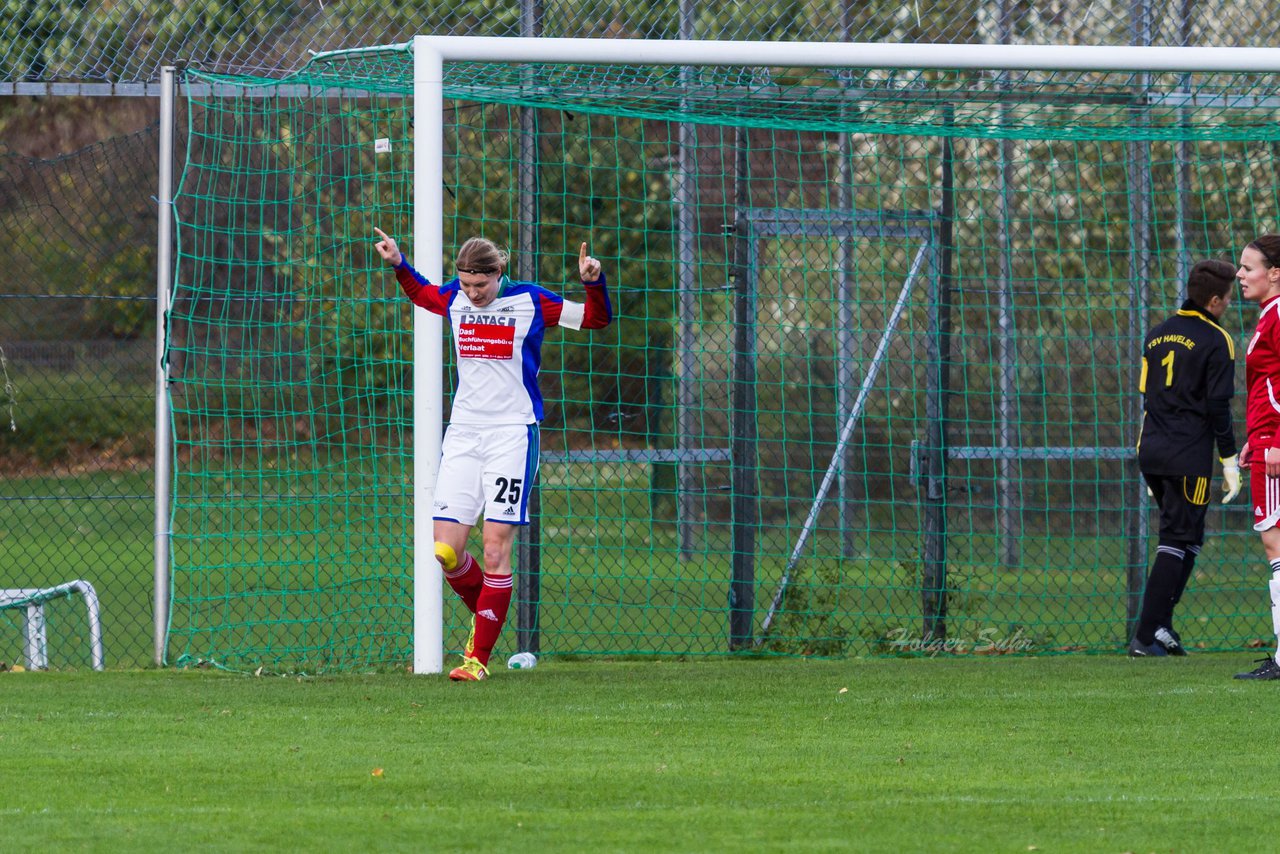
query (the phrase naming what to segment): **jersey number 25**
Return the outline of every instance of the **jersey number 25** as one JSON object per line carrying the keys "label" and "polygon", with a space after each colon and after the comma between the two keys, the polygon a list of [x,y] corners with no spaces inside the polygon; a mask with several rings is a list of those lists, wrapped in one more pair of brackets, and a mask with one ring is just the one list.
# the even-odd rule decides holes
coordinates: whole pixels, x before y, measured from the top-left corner
{"label": "jersey number 25", "polygon": [[514,478],[510,479],[502,477],[496,478],[497,492],[494,500],[497,502],[502,502],[514,505],[519,503],[522,485],[522,478]]}

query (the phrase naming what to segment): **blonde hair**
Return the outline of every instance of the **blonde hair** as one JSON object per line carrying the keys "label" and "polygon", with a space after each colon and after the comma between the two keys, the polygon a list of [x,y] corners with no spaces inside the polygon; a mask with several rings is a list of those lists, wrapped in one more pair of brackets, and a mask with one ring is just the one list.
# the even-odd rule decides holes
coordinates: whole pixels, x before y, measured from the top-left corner
{"label": "blonde hair", "polygon": [[502,272],[509,262],[509,254],[491,241],[482,237],[472,237],[463,243],[456,256],[455,266],[458,271],[490,274]]}

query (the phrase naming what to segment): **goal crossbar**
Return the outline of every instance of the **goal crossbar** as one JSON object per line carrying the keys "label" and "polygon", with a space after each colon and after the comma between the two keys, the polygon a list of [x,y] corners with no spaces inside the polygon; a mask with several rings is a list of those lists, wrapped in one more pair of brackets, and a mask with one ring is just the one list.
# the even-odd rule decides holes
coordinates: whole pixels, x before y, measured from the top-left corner
{"label": "goal crossbar", "polygon": [[417,36],[410,44],[415,55],[430,53],[444,61],[563,64],[724,65],[918,69],[961,69],[1168,72],[1268,72],[1280,70],[1280,48],[1042,45],[909,44],[838,42],[672,41],[632,39],[517,38],[449,36]]}

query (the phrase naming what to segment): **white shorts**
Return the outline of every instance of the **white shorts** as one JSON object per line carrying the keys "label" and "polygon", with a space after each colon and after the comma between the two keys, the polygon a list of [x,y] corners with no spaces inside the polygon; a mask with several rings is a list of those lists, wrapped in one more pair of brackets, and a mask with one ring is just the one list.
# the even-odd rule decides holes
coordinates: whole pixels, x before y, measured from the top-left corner
{"label": "white shorts", "polygon": [[537,423],[529,425],[507,425],[488,427],[465,425],[449,425],[442,443],[442,459],[435,486],[433,519],[473,525],[483,513],[484,520],[517,525],[528,525],[528,491],[537,473],[539,450],[539,433]]}

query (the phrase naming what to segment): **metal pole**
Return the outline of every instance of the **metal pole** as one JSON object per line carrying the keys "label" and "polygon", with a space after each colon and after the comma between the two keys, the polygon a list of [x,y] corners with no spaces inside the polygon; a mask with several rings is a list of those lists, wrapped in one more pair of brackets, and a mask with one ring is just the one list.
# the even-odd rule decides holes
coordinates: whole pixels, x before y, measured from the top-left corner
{"label": "metal pole", "polygon": [[753,638],[755,571],[755,538],[758,515],[758,448],[756,414],[756,292],[753,265],[749,260],[751,235],[746,211],[750,203],[749,170],[749,130],[737,128],[737,144],[735,241],[734,366],[731,393],[731,422],[732,578],[729,591],[730,627],[729,648],[733,650],[750,647]]}
{"label": "metal pole", "polygon": [[[1145,336],[1146,310],[1149,299],[1148,277],[1151,270],[1151,245],[1152,207],[1150,195],[1151,148],[1147,140],[1126,143],[1128,180],[1130,301],[1127,364],[1138,366],[1142,355],[1141,344]],[[1126,575],[1126,623],[1122,641],[1128,641],[1136,628],[1146,577],[1148,525],[1144,489],[1135,459],[1130,459],[1124,466],[1124,482],[1133,487],[1121,490],[1124,524],[1128,544]],[[1126,404],[1121,407],[1127,446],[1136,447],[1135,433],[1141,417],[1141,403],[1136,395],[1129,395]],[[1135,41],[1146,45],[1150,40],[1150,7],[1145,0],[1135,0],[1133,7]],[[1147,112],[1146,102],[1149,86],[1149,74],[1140,73],[1135,82],[1136,103],[1132,110],[1137,121],[1141,121]],[[1133,499],[1132,503],[1122,498],[1127,494]]]}
{"label": "metal pole", "polygon": [[[533,106],[521,106],[519,110],[520,133],[519,142],[517,211],[519,217],[517,267],[517,277],[526,281],[537,281],[539,276],[540,239],[538,114]],[[521,532],[518,542],[516,616],[517,646],[519,650],[534,653],[540,652],[540,637],[539,626],[541,547],[540,528],[540,489],[536,478],[529,484],[528,509],[530,522]],[[537,38],[541,33],[542,4],[537,0],[521,0],[521,35]],[[532,68],[521,72],[527,83],[532,83]]]}
{"label": "metal pole", "polygon": [[157,193],[158,234],[157,238],[156,315],[156,368],[154,521],[153,556],[154,590],[153,612],[154,626],[154,661],[157,666],[165,666],[171,600],[169,555],[170,551],[171,455],[172,445],[168,366],[166,356],[167,327],[171,296],[173,269],[173,224],[172,193],[174,149],[174,121],[177,75],[175,66],[165,66],[161,70],[158,182]]}
{"label": "metal pole", "polygon": [[[1142,355],[1141,345],[1146,332],[1145,309],[1150,298],[1148,282],[1151,260],[1149,234],[1151,211],[1149,183],[1150,153],[1148,142],[1132,142],[1127,144],[1129,149],[1130,215],[1130,246],[1129,255],[1131,300],[1127,365],[1139,365]],[[1131,500],[1122,501],[1128,545],[1126,581],[1126,624],[1124,640],[1129,640],[1136,626],[1146,579],[1146,558],[1149,529],[1145,491],[1135,458],[1126,461],[1124,482],[1132,486],[1121,495],[1129,494]],[[1141,418],[1141,401],[1135,393],[1122,408],[1127,447],[1135,447],[1137,426]]]}
{"label": "metal pole", "polygon": [[[678,125],[678,146],[673,192],[676,221],[677,351],[676,399],[677,496],[676,501],[677,532],[680,555],[688,560],[698,548],[695,526],[699,508],[697,481],[697,471],[685,452],[696,446],[699,429],[698,347],[695,332],[699,310],[697,288],[697,225],[695,213],[697,161],[697,127],[688,121]],[[680,0],[679,39],[693,40],[696,9],[690,0]],[[692,81],[693,69],[686,66],[679,71],[683,91],[687,91]]]}
{"label": "metal pole", "polygon": [[[941,208],[938,226],[938,268],[930,301],[930,328],[927,346],[928,383],[926,401],[927,434],[923,464],[924,484],[924,526],[923,571],[921,593],[923,637],[928,640],[943,640],[947,633],[947,527],[946,426],[950,380],[950,355],[954,196],[954,148],[951,136],[942,138]],[[948,107],[945,118],[947,124],[952,125],[952,113]]]}
{"label": "metal pole", "polygon": [[[856,287],[853,272],[854,253],[850,241],[839,240],[836,247],[837,293],[835,346],[836,350],[836,417],[850,409],[855,379],[854,337]],[[854,446],[846,443],[838,461],[837,501],[841,555],[851,557],[855,552],[852,534],[854,512],[853,481],[848,475],[853,466]],[[849,152],[851,144],[848,133],[841,133],[838,140],[837,203],[841,212],[851,212],[853,203],[850,182]]]}
{"label": "metal pole", "polygon": [[[1011,448],[1018,443],[1016,372],[1016,337],[1013,288],[1013,197],[1015,141],[1003,138],[999,143],[1000,195],[999,260],[999,280],[997,298],[997,312],[999,377],[998,418],[996,444],[1001,448]],[[1020,564],[1019,519],[1019,462],[1010,454],[997,459],[997,525],[1002,564],[1014,568]],[[1007,113],[1002,107],[1002,121],[1007,119]]]}
{"label": "metal pole", "polygon": [[[1191,251],[1187,231],[1187,224],[1190,201],[1191,169],[1190,163],[1191,147],[1187,140],[1181,138],[1174,144],[1175,158],[1175,274],[1177,281],[1185,285],[1191,268]],[[1179,28],[1180,44],[1187,45],[1191,37],[1191,22],[1194,8],[1192,0],[1184,0],[1180,5],[1180,17]],[[1190,122],[1190,109],[1184,105],[1179,109],[1185,127]],[[1182,82],[1184,92],[1191,93],[1191,75],[1183,75]]]}
{"label": "metal pole", "polygon": [[[999,142],[999,202],[997,311],[999,376],[998,414],[996,443],[999,448],[1011,448],[1018,440],[1016,401],[1016,332],[1014,325],[1013,275],[1014,269],[1014,230],[1015,141],[1002,138]],[[1020,462],[1011,455],[1004,455],[995,463],[997,470],[996,499],[997,532],[1003,565],[1013,567],[1020,565],[1020,553],[1018,509],[1021,505],[1018,494]],[[1008,44],[1012,37],[1012,18],[1009,0],[1002,0],[1000,8],[1000,44]],[[1009,108],[1001,106],[1000,111],[1001,126],[1008,126]],[[1001,72],[1000,86],[1007,86],[1007,72]]]}
{"label": "metal pole", "polygon": [[[836,244],[836,266],[838,287],[835,343],[836,373],[835,417],[850,410],[850,398],[854,381],[854,335],[856,288],[854,277],[854,250],[852,240],[838,240]],[[837,501],[841,554],[848,559],[855,553],[852,532],[854,511],[853,484],[848,472],[854,468],[853,447],[847,444],[838,462]],[[849,132],[842,132],[837,135],[836,208],[853,219],[855,200],[852,187],[852,144]],[[848,41],[851,37],[853,12],[850,0],[841,2],[841,41]]]}

